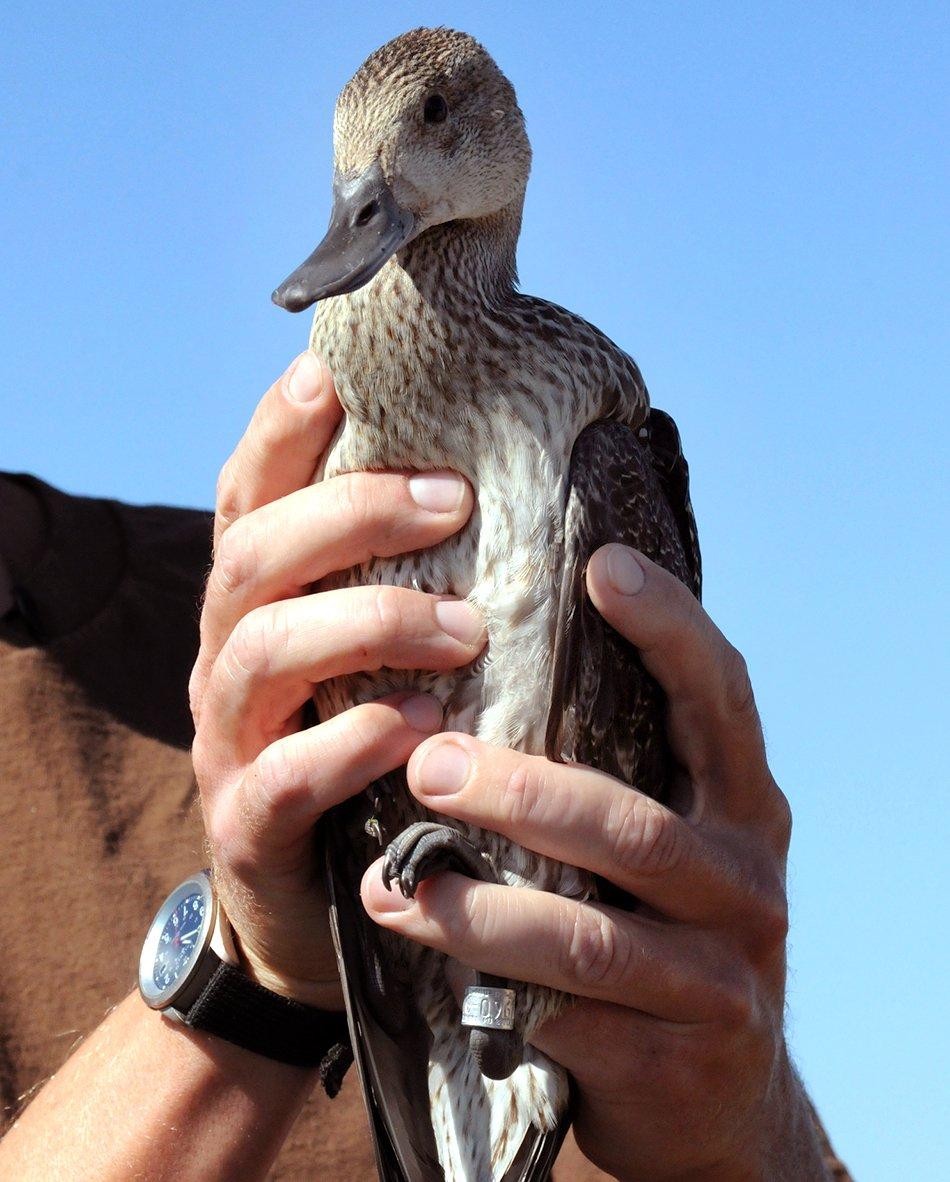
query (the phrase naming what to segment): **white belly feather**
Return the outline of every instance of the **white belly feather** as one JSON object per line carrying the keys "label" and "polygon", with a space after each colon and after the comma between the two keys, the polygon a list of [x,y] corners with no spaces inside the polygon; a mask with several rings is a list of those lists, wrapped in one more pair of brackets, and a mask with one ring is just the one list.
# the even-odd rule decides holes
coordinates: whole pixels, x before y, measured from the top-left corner
{"label": "white belly feather", "polygon": [[[561,572],[557,558],[561,545],[563,488],[568,456],[550,456],[532,435],[528,448],[523,438],[498,439],[474,477],[478,506],[467,528],[445,543],[407,559],[379,559],[332,579],[329,585],[407,584],[425,591],[465,596],[486,616],[489,640],[484,655],[467,669],[438,674],[386,670],[339,679],[317,688],[317,705],[323,717],[398,689],[413,687],[436,694],[446,708],[444,729],[468,732],[487,742],[535,754],[542,753],[548,713]],[[467,1031],[460,1027],[457,1003],[445,980],[443,955],[400,940],[420,983],[418,1000],[433,1033],[429,1086],[435,1139],[447,1182],[493,1182],[504,1174],[531,1124],[543,1130],[554,1128],[568,1101],[565,1071],[528,1046],[524,1061],[506,1081],[484,1079],[469,1054]],[[491,856],[507,882],[584,898],[590,888],[588,878],[573,868],[529,852],[495,834],[452,822]],[[564,997],[545,987],[519,986],[519,1010],[526,1034],[559,1009]],[[326,461],[325,476],[360,467],[359,444],[345,430]],[[432,817],[408,794],[402,812],[405,824]]]}

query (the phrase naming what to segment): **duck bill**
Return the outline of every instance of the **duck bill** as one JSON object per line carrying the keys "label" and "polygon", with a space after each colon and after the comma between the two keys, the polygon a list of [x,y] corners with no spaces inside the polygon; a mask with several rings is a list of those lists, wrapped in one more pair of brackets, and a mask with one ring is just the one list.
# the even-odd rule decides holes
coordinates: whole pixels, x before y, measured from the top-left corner
{"label": "duck bill", "polygon": [[313,253],[273,292],[272,299],[279,306],[291,312],[302,311],[321,299],[353,292],[368,282],[413,233],[412,214],[398,205],[377,163],[356,178],[337,176],[334,183],[334,203],[327,235]]}

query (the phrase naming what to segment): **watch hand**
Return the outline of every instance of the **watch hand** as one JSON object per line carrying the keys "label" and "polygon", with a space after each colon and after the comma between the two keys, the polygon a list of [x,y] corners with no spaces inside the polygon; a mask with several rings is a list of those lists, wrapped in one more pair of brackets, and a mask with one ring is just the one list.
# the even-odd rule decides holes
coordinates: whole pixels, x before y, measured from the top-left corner
{"label": "watch hand", "polygon": [[187,932],[179,932],[179,940],[184,941],[196,937],[201,930],[200,926]]}

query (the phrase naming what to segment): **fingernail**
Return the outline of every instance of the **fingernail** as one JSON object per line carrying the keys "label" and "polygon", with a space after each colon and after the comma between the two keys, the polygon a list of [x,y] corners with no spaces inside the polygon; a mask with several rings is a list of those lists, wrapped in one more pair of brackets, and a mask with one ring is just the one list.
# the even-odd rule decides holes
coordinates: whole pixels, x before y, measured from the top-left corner
{"label": "fingernail", "polygon": [[446,633],[466,645],[473,646],[484,638],[485,629],[483,619],[463,600],[441,600],[435,604],[435,613],[438,624]]}
{"label": "fingernail", "polygon": [[308,351],[300,356],[288,382],[288,392],[292,400],[299,402],[305,402],[313,400],[320,392],[323,386],[324,374],[322,363],[312,352]]}
{"label": "fingernail", "polygon": [[607,573],[609,581],[615,590],[622,595],[635,595],[644,587],[645,577],[643,569],[627,548],[620,545],[613,545],[607,552]]}
{"label": "fingernail", "polygon": [[441,742],[426,753],[416,775],[418,785],[425,794],[434,796],[451,794],[460,790],[464,785],[470,772],[471,762],[468,752],[454,742]]}
{"label": "fingernail", "polygon": [[442,706],[436,698],[430,695],[418,694],[407,698],[400,703],[398,707],[399,711],[407,723],[415,730],[426,733],[435,733],[441,725],[443,716]]}
{"label": "fingernail", "polygon": [[429,473],[409,478],[409,488],[412,498],[422,508],[433,513],[446,513],[456,511],[461,505],[465,489],[465,482],[454,473]]}

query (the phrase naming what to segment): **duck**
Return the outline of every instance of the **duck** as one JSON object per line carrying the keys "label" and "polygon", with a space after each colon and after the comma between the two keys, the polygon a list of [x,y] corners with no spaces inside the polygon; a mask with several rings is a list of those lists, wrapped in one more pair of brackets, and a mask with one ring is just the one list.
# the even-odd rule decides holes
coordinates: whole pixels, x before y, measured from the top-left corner
{"label": "duck", "polygon": [[[632,648],[607,627],[585,599],[583,576],[590,554],[606,541],[628,542],[657,560],[700,595],[700,560],[685,460],[674,421],[652,407],[634,359],[578,314],[519,291],[516,256],[532,150],[514,88],[483,46],[466,32],[419,27],[372,52],[344,87],[335,107],[333,205],[328,230],[316,250],[272,293],[276,304],[294,313],[315,306],[309,345],[330,367],[345,415],[316,479],[371,469],[456,470],[471,483],[476,505],[465,529],[428,551],[371,561],[322,581],[320,589],[378,583],[467,598],[486,619],[488,640],[484,653],[469,667],[440,674],[387,670],[341,677],[315,688],[320,718],[407,687],[435,695],[444,707],[444,727],[524,752],[587,763],[661,798],[671,771],[662,725],[663,696]],[[569,1081],[564,1070],[530,1045],[531,1033],[568,1001],[553,989],[471,973],[462,999],[443,955],[375,927],[360,906],[358,890],[365,869],[385,850],[385,883],[411,895],[424,877],[448,867],[484,880],[587,899],[604,890],[590,875],[463,823],[437,818],[410,796],[403,771],[384,778],[325,818],[327,885],[354,1050],[384,1182],[533,1182],[548,1177],[569,1122]]]}

